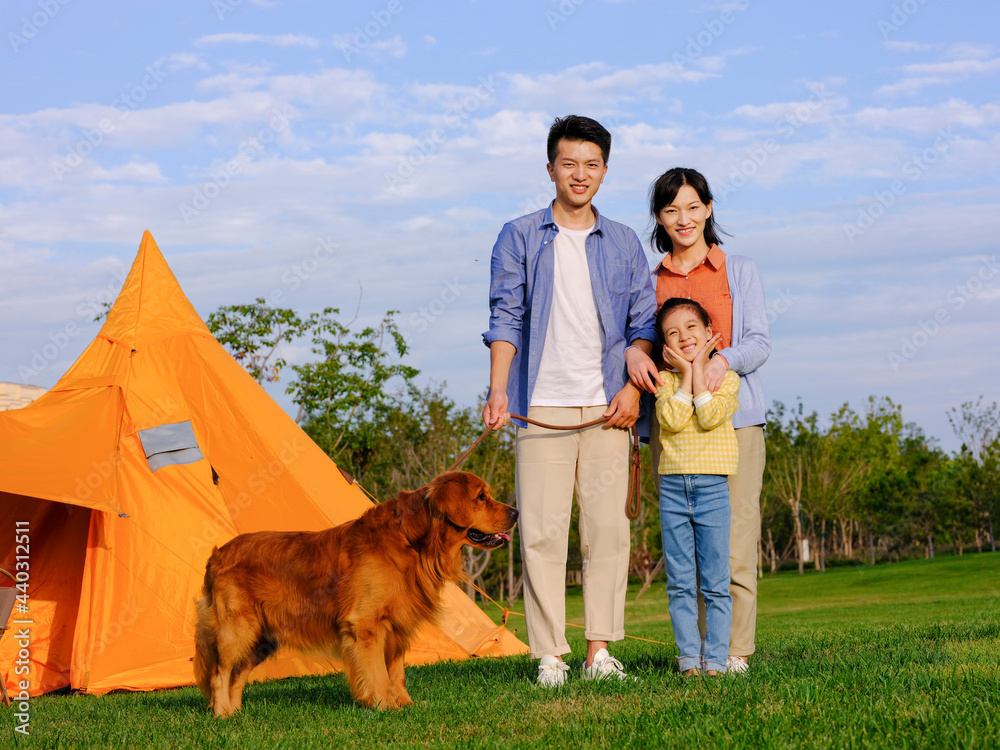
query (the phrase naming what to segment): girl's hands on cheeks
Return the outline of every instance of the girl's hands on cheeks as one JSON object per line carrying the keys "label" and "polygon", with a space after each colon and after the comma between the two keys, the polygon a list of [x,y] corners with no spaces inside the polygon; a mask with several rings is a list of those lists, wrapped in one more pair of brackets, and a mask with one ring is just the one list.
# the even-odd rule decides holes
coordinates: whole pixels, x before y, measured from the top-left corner
{"label": "girl's hands on cheeks", "polygon": [[663,358],[666,364],[672,367],[679,372],[683,374],[691,370],[691,363],[686,360],[667,345],[663,345]]}
{"label": "girl's hands on cheeks", "polygon": [[703,368],[708,363],[711,353],[716,347],[721,338],[721,334],[715,333],[696,354],[692,363],[694,365]]}

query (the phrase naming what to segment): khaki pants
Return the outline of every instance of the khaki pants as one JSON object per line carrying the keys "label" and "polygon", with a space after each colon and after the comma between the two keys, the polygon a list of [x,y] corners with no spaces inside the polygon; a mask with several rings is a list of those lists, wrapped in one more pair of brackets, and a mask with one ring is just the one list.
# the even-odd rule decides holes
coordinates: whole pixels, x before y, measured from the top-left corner
{"label": "khaki pants", "polygon": [[[583,586],[585,633],[586,640],[615,641],[624,638],[624,612],[630,545],[630,525],[625,513],[630,464],[628,431],[597,426],[575,431],[555,431],[530,425],[517,429],[515,481],[519,513],[519,529],[523,566],[525,611],[528,637],[532,658],[570,653],[565,634],[565,591],[567,550],[574,489],[580,510],[580,534],[583,563]],[[575,425],[601,417],[607,406],[584,407],[530,407],[528,417],[550,424]]]}
{"label": "khaki pants", "polygon": [[[761,527],[760,510],[760,496],[765,459],[765,444],[762,426],[735,429],[739,451],[737,472],[729,477],[730,502],[732,513],[730,540],[730,559],[732,607],[732,624],[729,655],[748,656],[755,652],[758,547]],[[654,415],[651,427],[650,443],[653,471],[657,471],[660,456],[659,425]],[[699,625],[704,635],[704,603],[699,593]]]}

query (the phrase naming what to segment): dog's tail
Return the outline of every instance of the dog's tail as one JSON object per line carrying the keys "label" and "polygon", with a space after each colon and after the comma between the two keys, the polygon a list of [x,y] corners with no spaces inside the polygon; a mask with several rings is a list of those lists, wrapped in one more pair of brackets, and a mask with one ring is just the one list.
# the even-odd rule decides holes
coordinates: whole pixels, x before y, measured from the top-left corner
{"label": "dog's tail", "polygon": [[212,682],[218,671],[217,622],[213,593],[214,575],[212,564],[216,552],[215,548],[207,564],[202,597],[196,601],[197,616],[194,663],[195,680],[209,707],[213,705]]}

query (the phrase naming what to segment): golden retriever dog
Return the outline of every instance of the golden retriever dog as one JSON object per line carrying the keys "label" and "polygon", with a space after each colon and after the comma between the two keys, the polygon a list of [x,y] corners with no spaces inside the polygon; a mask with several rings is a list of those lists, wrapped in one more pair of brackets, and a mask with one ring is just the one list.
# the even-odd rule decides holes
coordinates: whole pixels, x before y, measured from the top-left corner
{"label": "golden retriever dog", "polygon": [[207,564],[202,598],[197,602],[198,616],[194,665],[196,681],[216,717],[226,717],[241,708],[243,690],[252,669],[283,646],[340,658],[354,699],[364,706],[386,709],[413,705],[406,689],[403,657],[417,629],[437,614],[444,584],[464,579],[461,555],[463,544],[491,550],[505,544],[519,512],[493,499],[488,485],[478,476],[465,472],[447,472],[417,491],[403,492],[347,523],[320,532],[258,532],[239,535],[213,552]]}

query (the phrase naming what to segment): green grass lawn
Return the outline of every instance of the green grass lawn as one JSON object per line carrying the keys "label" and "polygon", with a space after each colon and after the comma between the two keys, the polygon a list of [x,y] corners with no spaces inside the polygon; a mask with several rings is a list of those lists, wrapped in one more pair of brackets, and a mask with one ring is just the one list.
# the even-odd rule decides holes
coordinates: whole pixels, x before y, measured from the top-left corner
{"label": "green grass lawn", "polygon": [[[629,640],[613,645],[613,652],[639,680],[630,684],[586,683],[576,678],[559,691],[534,688],[535,663],[526,657],[477,660],[407,669],[408,688],[417,705],[404,711],[381,713],[355,707],[342,677],[299,678],[248,686],[242,713],[224,722],[209,717],[195,688],[135,694],[42,697],[32,701],[31,738],[14,737],[12,712],[0,710],[0,747],[131,748],[322,748],[383,746],[533,748],[645,747],[829,748],[998,748],[1000,738],[1000,554],[981,554],[867,567],[834,569],[824,574],[784,574],[760,581],[757,649],[750,674],[738,678],[684,679],[677,672],[663,584],[657,584],[635,603],[633,588],[625,615],[628,633],[668,645]],[[574,677],[583,651],[582,630],[570,629]],[[570,620],[582,624],[582,601],[577,591],[567,601]],[[512,616],[509,625],[523,633],[523,619]]]}

